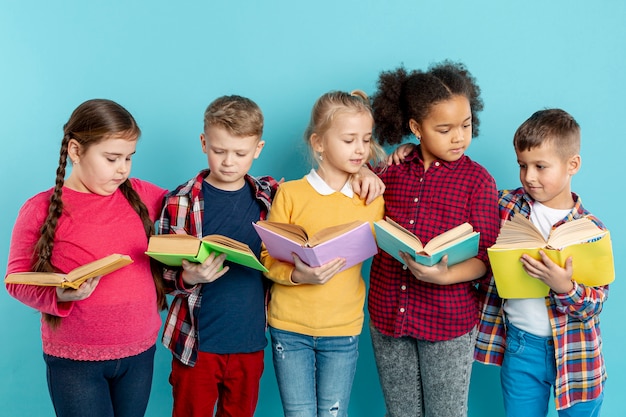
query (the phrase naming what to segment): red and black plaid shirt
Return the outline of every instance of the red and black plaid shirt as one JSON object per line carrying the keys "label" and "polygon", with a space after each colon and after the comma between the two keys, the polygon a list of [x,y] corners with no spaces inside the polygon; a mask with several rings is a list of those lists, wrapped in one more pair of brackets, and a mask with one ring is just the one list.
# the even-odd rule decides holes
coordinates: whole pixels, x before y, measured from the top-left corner
{"label": "red and black plaid shirt", "polygon": [[[499,230],[499,222],[496,185],[494,180],[487,170],[466,156],[454,162],[436,160],[425,172],[419,146],[405,160],[403,164],[391,166],[380,176],[386,185],[385,197],[385,214],[418,236],[423,243],[449,229],[468,221],[480,235],[480,246],[477,258],[488,264],[487,248],[494,244]],[[429,341],[449,340],[467,333],[477,324],[479,316],[479,305],[474,281],[444,286],[419,281],[399,262],[386,253],[379,250],[372,263],[368,307],[373,325],[383,334],[394,337],[406,336]]]}

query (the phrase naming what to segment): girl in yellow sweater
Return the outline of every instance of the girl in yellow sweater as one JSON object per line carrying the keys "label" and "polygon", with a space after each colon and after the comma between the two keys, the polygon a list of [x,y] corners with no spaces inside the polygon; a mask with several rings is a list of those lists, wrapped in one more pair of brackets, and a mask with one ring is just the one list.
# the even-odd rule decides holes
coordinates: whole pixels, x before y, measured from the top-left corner
{"label": "girl in yellow sweater", "polygon": [[[275,371],[285,416],[318,417],[318,411],[339,417],[346,416],[358,357],[358,336],[362,329],[364,314],[365,284],[361,275],[361,264],[342,270],[346,260],[339,258],[312,269],[294,255],[292,264],[272,259],[265,249],[260,256],[269,271],[266,275],[273,281],[269,309],[269,321]],[[324,228],[357,220],[373,222],[382,218],[384,211],[383,197],[379,197],[368,205],[355,194],[350,185],[350,180],[364,164],[371,161],[377,165],[384,161],[384,150],[372,138],[373,119],[367,95],[360,91],[348,92],[330,92],[320,97],[314,105],[305,139],[313,154],[317,167],[303,178],[282,184],[273,202],[268,220],[301,225],[311,235]]]}

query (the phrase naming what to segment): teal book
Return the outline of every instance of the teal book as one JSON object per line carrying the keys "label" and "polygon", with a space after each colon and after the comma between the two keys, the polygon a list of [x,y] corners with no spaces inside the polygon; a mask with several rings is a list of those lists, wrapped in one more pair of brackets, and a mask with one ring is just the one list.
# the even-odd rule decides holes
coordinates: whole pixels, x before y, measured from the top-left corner
{"label": "teal book", "polygon": [[480,233],[474,231],[472,226],[468,223],[464,223],[445,232],[433,238],[425,246],[417,236],[387,217],[374,223],[378,247],[392,256],[397,260],[405,264],[399,254],[400,251],[410,254],[416,262],[428,266],[432,266],[440,262],[444,255],[448,255],[448,265],[453,265],[474,257],[478,254]]}
{"label": "teal book", "polygon": [[171,266],[181,266],[183,259],[196,263],[202,263],[214,252],[226,254],[226,260],[235,263],[264,272],[268,270],[263,266],[254,253],[246,244],[221,235],[208,235],[200,239],[193,236],[182,234],[169,234],[167,235],[154,235],[150,237],[148,249],[145,253],[149,256],[166,265]]}

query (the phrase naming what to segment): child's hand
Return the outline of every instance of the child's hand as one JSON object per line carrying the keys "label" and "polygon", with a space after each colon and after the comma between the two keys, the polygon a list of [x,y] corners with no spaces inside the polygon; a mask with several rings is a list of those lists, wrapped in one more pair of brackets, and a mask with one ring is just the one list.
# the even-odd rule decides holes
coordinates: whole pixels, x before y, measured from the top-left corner
{"label": "child's hand", "polygon": [[223,267],[223,263],[226,257],[225,253],[217,256],[215,251],[202,263],[201,264],[189,262],[183,259],[182,265],[183,267],[182,278],[185,283],[191,286],[199,284],[212,282],[223,276],[229,270],[229,266]]}
{"label": "child's hand", "polygon": [[324,284],[328,281],[345,266],[346,261],[342,258],[337,258],[321,266],[314,268],[310,267],[301,261],[297,255],[292,254],[295,268],[292,272],[291,281],[297,284],[309,284],[320,285]]}
{"label": "child's hand", "polygon": [[415,261],[411,255],[404,252],[400,252],[400,255],[406,264],[406,266],[410,271],[418,280],[439,285],[447,285],[448,269],[447,260],[448,262],[448,256],[444,255],[440,262],[432,266],[425,266]]}
{"label": "child's hand", "polygon": [[60,302],[79,301],[88,298],[93,292],[97,286],[101,277],[101,275],[87,280],[82,284],[80,285],[78,289],[56,287],[56,291],[57,297],[57,301]]}
{"label": "child's hand", "polygon": [[530,276],[540,280],[550,287],[552,291],[558,294],[563,294],[568,293],[575,287],[572,281],[573,273],[573,264],[571,256],[566,260],[564,269],[554,262],[542,251],[538,251],[542,260],[537,260],[526,254],[522,255],[520,259],[525,270]]}
{"label": "child's hand", "polygon": [[398,165],[404,161],[405,157],[409,155],[413,150],[417,146],[412,143],[407,143],[401,145],[395,149],[393,153],[388,157],[387,162],[388,165],[394,165],[392,164]]}
{"label": "child's hand", "polygon": [[378,197],[384,193],[385,189],[385,185],[380,178],[367,167],[361,167],[358,173],[352,176],[351,186],[354,192],[362,199],[366,199],[366,205],[368,205]]}

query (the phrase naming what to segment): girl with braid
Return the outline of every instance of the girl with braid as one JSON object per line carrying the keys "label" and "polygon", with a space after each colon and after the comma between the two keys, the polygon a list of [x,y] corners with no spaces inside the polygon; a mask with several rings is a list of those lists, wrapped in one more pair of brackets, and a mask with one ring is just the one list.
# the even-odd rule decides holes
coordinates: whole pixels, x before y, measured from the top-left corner
{"label": "girl with braid", "polygon": [[[128,178],[140,130],[131,114],[119,104],[109,100],[95,99],[84,102],[76,108],[65,125],[55,186],[30,198],[21,208],[13,230],[8,263],[7,273],[30,271],[66,273],[79,266],[114,253],[129,255],[135,262],[103,277],[92,278],[76,289],[15,284],[7,284],[7,290],[13,297],[42,313],[42,340],[49,392],[57,417],[139,417],[145,414],[151,386],[156,341],[161,322],[159,312],[166,304],[160,285],[159,268],[152,268],[148,257],[144,254],[166,190],[141,180]],[[72,164],[72,170],[65,180],[67,162]]]}

